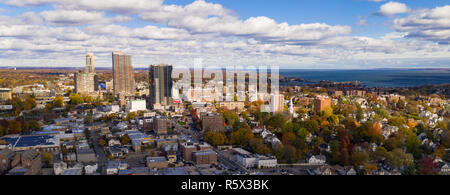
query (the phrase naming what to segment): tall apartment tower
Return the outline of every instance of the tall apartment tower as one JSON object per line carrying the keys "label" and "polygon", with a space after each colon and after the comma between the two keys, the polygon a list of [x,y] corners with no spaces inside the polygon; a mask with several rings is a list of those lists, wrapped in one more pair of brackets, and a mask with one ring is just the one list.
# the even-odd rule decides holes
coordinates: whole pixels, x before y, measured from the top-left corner
{"label": "tall apartment tower", "polygon": [[94,63],[94,57],[93,53],[88,53],[86,56],[86,71],[84,72],[89,73],[93,73],[95,72]]}
{"label": "tall apartment tower", "polygon": [[155,106],[163,106],[163,107],[171,105],[172,93],[172,71],[173,67],[170,65],[151,65],[149,68],[150,99],[149,102],[151,107],[155,108]]}
{"label": "tall apartment tower", "polygon": [[95,88],[96,83],[95,82],[95,78],[96,76],[94,66],[94,56],[91,52],[86,55],[86,67],[85,71],[82,71],[75,73],[74,77],[75,83],[75,92],[78,93],[92,93],[96,91]]}
{"label": "tall apartment tower", "polygon": [[113,52],[112,55],[113,80],[113,85],[114,95],[122,94],[127,95],[134,95],[135,89],[135,83],[131,57],[130,55],[126,55],[121,52]]}

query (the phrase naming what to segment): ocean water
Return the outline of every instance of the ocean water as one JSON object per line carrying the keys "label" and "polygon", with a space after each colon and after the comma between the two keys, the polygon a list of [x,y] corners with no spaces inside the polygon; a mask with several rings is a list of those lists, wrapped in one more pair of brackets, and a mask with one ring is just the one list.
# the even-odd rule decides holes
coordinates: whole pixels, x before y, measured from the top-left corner
{"label": "ocean water", "polygon": [[324,80],[340,82],[351,81],[359,81],[364,85],[368,87],[407,87],[422,86],[428,84],[450,84],[450,69],[385,69],[363,70],[326,70],[294,69],[280,69],[280,75],[287,77],[296,77],[314,81],[320,81]]}

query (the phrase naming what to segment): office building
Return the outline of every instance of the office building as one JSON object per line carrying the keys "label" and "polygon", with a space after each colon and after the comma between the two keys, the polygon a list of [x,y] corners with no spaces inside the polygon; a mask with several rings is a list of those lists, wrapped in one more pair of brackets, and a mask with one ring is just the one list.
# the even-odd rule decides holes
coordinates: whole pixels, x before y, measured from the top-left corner
{"label": "office building", "polygon": [[172,93],[172,65],[151,65],[149,68],[150,95],[150,107],[154,108],[155,107],[166,107],[171,105]]}
{"label": "office building", "polygon": [[134,72],[132,65],[131,57],[130,55],[126,55],[121,52],[113,52],[112,55],[113,80],[113,87],[114,95],[123,94],[128,95],[126,96],[134,95],[135,87]]}

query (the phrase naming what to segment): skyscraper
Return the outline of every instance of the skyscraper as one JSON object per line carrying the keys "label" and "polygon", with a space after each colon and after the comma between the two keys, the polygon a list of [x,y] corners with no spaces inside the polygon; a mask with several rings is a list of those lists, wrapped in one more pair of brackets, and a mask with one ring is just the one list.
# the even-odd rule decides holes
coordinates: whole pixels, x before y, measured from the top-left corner
{"label": "skyscraper", "polygon": [[75,83],[75,92],[78,93],[92,93],[96,91],[95,88],[95,83],[94,79],[96,75],[95,76],[94,61],[94,56],[91,52],[86,55],[86,66],[85,71],[82,71],[75,73],[74,77]]}
{"label": "skyscraper", "polygon": [[172,65],[151,65],[149,68],[150,95],[150,104],[153,109],[156,105],[165,106],[170,106],[172,97]]}
{"label": "skyscraper", "polygon": [[113,85],[114,95],[117,95],[121,93],[125,95],[134,95],[135,87],[135,83],[133,69],[130,55],[126,55],[121,52],[113,52],[112,55],[113,77]]}

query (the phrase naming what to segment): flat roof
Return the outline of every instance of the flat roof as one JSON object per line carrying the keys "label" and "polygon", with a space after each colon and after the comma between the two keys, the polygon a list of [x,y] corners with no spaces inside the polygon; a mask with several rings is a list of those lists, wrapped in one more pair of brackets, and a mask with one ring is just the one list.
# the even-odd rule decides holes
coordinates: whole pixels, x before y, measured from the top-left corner
{"label": "flat roof", "polygon": [[208,155],[217,155],[217,153],[215,151],[211,150],[207,150],[205,151],[198,151],[194,153],[195,156]]}
{"label": "flat roof", "polygon": [[147,161],[148,163],[163,162],[167,162],[167,161],[166,157],[147,157]]}
{"label": "flat roof", "polygon": [[10,137],[6,137],[0,138],[3,140],[8,143],[9,143],[15,147],[20,147],[39,146],[58,146],[59,144],[59,140],[55,139],[55,136],[51,135],[35,135],[33,136],[26,136]]}

